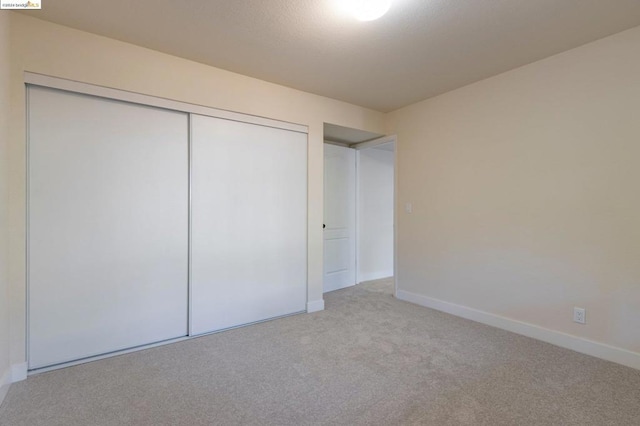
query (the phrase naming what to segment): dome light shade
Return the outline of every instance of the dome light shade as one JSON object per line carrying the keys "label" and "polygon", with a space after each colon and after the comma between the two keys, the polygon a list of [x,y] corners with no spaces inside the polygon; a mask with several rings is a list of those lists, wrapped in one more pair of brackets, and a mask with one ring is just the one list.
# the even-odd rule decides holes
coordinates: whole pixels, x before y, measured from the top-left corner
{"label": "dome light shade", "polygon": [[357,19],[363,21],[369,21],[377,19],[384,15],[389,9],[391,5],[391,0],[342,0],[341,3],[343,8]]}

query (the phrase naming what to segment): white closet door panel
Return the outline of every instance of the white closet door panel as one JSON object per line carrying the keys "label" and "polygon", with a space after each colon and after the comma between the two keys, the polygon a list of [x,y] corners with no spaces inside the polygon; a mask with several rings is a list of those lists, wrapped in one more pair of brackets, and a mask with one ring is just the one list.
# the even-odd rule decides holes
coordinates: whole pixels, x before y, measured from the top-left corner
{"label": "white closet door panel", "polygon": [[32,369],[187,335],[188,280],[188,118],[187,114],[36,87],[29,87],[29,365]]}
{"label": "white closet door panel", "polygon": [[305,310],[306,302],[306,268],[307,256],[306,235],[307,209],[306,134],[215,118],[192,115],[192,266],[191,281],[192,303],[192,335],[223,329]]}

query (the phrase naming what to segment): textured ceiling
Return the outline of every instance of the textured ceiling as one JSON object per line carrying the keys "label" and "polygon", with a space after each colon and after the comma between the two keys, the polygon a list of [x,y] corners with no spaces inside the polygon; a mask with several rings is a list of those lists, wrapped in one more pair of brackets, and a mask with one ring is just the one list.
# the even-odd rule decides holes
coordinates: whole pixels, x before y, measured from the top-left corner
{"label": "textured ceiling", "polygon": [[640,0],[395,0],[388,14],[376,21],[360,22],[338,13],[332,0],[49,0],[43,2],[43,10],[22,12],[36,17],[168,53],[250,76],[386,112],[543,58],[640,24]]}

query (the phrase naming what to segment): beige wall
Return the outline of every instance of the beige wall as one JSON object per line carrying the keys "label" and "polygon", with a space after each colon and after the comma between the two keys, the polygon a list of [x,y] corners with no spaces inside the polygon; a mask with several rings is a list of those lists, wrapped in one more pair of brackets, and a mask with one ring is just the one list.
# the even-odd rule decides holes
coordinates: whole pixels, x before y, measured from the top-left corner
{"label": "beige wall", "polygon": [[[23,72],[28,71],[309,125],[309,301],[322,298],[322,124],[328,122],[375,132],[398,134],[398,272],[400,289],[635,351],[640,352],[640,199],[640,166],[640,27],[411,106],[387,115],[387,132],[383,131],[384,114],[265,82],[113,40],[40,21],[24,15],[11,14],[11,92],[9,152],[9,271],[11,318],[11,363],[19,363],[25,360],[25,181],[25,107]],[[588,325],[577,325],[570,320],[573,306],[587,307]],[[413,215],[404,214],[404,202],[413,202]],[[1,60],[0,76],[6,74],[6,61]],[[0,267],[7,264],[0,253]]]}
{"label": "beige wall", "polygon": [[[640,353],[640,31],[639,27],[393,112],[388,117],[388,133],[398,133],[398,229],[399,289],[417,294],[454,303]],[[587,326],[572,322],[573,306],[587,308]],[[404,203],[413,202],[413,215],[404,213]]]}
{"label": "beige wall", "polygon": [[11,119],[13,124],[10,142],[10,216],[11,232],[10,277],[12,314],[12,363],[19,363],[25,360],[25,258],[24,254],[25,228],[25,102],[23,80],[23,72],[28,71],[203,105],[309,125],[309,152],[308,159],[309,181],[309,301],[322,299],[323,132],[323,123],[327,122],[374,132],[381,132],[384,118],[383,114],[341,102],[276,85],[128,44],[49,23],[16,13],[12,19],[11,34],[12,55],[11,70]]}
{"label": "beige wall", "polygon": [[7,235],[6,231],[7,223],[7,184],[8,180],[6,148],[8,140],[9,89],[9,27],[10,13],[3,10],[0,14],[0,403],[4,394],[3,379],[9,371],[9,307],[8,300]]}

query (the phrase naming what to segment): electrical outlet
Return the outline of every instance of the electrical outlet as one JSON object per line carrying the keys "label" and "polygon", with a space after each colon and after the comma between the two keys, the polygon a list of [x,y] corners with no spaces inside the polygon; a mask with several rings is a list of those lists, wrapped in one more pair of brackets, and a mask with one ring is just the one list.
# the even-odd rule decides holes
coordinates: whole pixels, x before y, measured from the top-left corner
{"label": "electrical outlet", "polygon": [[412,212],[412,204],[411,202],[407,202],[405,205],[405,211],[407,214],[411,214]]}
{"label": "electrical outlet", "polygon": [[586,311],[584,308],[574,307],[573,320],[574,322],[582,324],[586,324]]}

